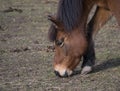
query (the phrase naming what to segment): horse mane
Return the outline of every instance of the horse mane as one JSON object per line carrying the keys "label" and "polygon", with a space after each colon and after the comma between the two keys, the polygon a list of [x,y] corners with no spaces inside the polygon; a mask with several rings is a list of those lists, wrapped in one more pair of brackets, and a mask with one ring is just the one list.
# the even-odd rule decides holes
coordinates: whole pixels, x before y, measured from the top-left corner
{"label": "horse mane", "polygon": [[[79,23],[82,11],[82,3],[83,5],[82,1],[84,0],[60,0],[59,2],[57,14],[56,18],[62,23],[63,23],[65,30],[65,32],[71,32],[73,29],[74,28],[79,26]],[[57,30],[52,24],[49,30],[49,34],[48,32],[49,36],[49,38],[52,42],[53,41],[56,39],[57,34]]]}

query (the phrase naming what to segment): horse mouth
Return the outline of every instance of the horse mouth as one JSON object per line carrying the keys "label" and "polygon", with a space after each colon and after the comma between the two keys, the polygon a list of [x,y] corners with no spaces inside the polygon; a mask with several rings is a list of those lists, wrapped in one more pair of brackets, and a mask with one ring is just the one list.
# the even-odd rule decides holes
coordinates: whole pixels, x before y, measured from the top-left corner
{"label": "horse mouth", "polygon": [[61,77],[70,77],[73,73],[73,71],[68,69],[56,69],[54,72],[56,76]]}

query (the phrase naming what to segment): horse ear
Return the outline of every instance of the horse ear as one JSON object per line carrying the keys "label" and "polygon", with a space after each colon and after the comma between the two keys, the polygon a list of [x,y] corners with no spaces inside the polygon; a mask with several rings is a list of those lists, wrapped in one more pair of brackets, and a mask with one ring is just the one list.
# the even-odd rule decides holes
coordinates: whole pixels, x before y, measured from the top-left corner
{"label": "horse ear", "polygon": [[48,16],[48,20],[50,20],[53,24],[55,27],[55,28],[59,28],[61,24],[56,18],[55,16],[49,15]]}

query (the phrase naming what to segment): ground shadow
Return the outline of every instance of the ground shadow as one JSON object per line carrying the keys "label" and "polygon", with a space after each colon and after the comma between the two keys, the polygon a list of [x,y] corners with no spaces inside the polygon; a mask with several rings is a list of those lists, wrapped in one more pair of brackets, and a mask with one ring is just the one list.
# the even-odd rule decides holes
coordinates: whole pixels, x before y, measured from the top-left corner
{"label": "ground shadow", "polygon": [[120,58],[115,58],[117,59],[110,59],[99,64],[95,65],[95,66],[92,73],[94,73],[105,70],[111,68],[117,67],[120,66]]}
{"label": "ground shadow", "polygon": [[[115,58],[117,59],[110,59],[106,61],[104,61],[101,63],[95,65],[92,72],[89,74],[93,73],[96,73],[100,71],[106,70],[107,69],[116,67],[120,66],[120,58]],[[72,77],[73,75],[77,75],[81,73],[81,70],[75,70],[73,74],[72,73]]]}

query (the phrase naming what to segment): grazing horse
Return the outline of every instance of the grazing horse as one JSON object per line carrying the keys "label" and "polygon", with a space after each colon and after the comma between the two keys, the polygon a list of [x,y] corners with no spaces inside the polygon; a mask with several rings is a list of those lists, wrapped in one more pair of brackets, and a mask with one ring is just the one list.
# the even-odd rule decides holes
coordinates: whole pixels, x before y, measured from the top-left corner
{"label": "grazing horse", "polygon": [[[82,74],[86,74],[92,71],[92,69],[95,63],[95,57],[94,42],[94,38],[96,34],[100,29],[111,17],[113,15],[115,16],[118,22],[119,25],[120,23],[120,0],[60,0],[59,3],[58,7],[57,14],[54,16],[49,15],[48,18],[52,23],[49,30],[48,34],[50,41],[54,42],[55,44],[55,53],[53,65],[54,67],[54,71],[57,76],[63,77],[67,77],[72,75],[73,73],[73,71],[79,63],[81,59],[82,58],[83,58],[83,62],[81,68],[82,68],[81,73]],[[97,7],[95,11],[95,13],[90,21],[87,24],[88,17],[91,10],[94,5],[98,6]]]}

